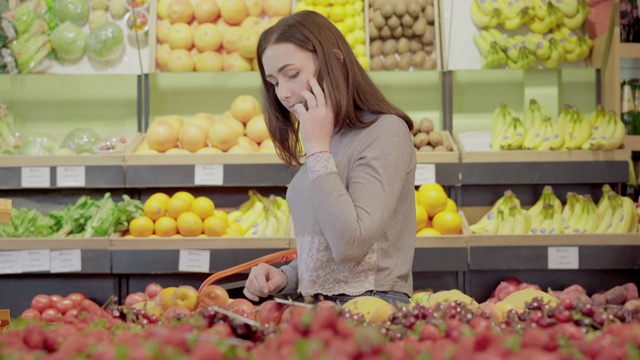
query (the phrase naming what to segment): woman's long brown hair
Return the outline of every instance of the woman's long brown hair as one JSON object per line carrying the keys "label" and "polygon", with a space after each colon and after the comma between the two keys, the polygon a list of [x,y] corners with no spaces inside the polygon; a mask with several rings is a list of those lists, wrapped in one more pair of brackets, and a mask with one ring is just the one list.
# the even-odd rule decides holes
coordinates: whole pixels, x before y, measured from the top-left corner
{"label": "woman's long brown hair", "polygon": [[301,166],[300,158],[304,155],[299,143],[297,124],[291,112],[281,104],[272,85],[266,79],[262,56],[267,47],[273,44],[288,43],[315,54],[318,59],[319,72],[318,77],[324,79],[323,89],[335,112],[335,130],[340,131],[346,128],[361,129],[372,125],[375,121],[364,122],[360,117],[364,112],[376,115],[393,114],[404,120],[410,131],[414,127],[413,121],[407,114],[390,103],[369,77],[356,58],[345,38],[330,21],[318,13],[311,11],[301,11],[284,18],[263,32],[258,43],[257,58],[263,86],[263,111],[269,132],[279,157],[288,165],[296,167]]}

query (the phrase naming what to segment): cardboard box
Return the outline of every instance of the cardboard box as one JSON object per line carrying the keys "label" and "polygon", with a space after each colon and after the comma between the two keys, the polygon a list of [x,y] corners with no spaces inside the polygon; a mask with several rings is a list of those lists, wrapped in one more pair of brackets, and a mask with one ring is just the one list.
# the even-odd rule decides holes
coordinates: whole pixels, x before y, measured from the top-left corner
{"label": "cardboard box", "polygon": [[6,223],[10,223],[11,222],[11,218],[12,202],[10,199],[4,199],[0,198],[0,224]]}

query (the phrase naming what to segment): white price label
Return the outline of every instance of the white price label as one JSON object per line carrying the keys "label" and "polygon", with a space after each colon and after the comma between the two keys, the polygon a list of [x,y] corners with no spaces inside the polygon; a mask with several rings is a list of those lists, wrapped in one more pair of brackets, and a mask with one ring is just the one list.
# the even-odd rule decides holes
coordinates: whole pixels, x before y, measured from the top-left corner
{"label": "white price label", "polygon": [[57,166],[56,169],[56,183],[57,187],[85,187],[86,181],[85,166]]}
{"label": "white price label", "polygon": [[81,249],[72,249],[70,250],[54,250],[50,251],[50,273],[75,272],[80,272],[82,268],[81,263]]}
{"label": "white price label", "polygon": [[574,246],[568,247],[548,247],[548,269],[579,269],[579,248]]}
{"label": "white price label", "polygon": [[50,175],[50,167],[21,167],[21,188],[46,188],[50,187],[51,182]]}
{"label": "white price label", "polygon": [[31,272],[50,271],[50,250],[46,249],[41,249],[39,250],[25,250],[21,251],[21,266],[22,272]]}
{"label": "white price label", "polygon": [[435,183],[436,181],[436,171],[435,164],[416,164],[415,182],[415,186],[419,186],[424,184]]}
{"label": "white price label", "polygon": [[208,273],[210,266],[210,250],[202,250],[180,249],[178,270],[181,272],[191,272]]}
{"label": "white price label", "polygon": [[194,180],[194,185],[223,185],[224,170],[222,164],[212,164],[210,165],[195,165]]}
{"label": "white price label", "polygon": [[16,274],[22,272],[20,260],[20,251],[2,251],[0,254],[0,274]]}

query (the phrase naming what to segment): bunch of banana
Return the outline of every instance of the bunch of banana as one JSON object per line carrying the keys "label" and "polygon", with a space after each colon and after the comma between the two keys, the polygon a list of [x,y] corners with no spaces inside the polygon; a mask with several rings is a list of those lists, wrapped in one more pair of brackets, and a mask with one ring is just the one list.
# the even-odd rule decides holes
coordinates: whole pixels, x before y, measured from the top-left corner
{"label": "bunch of banana", "polygon": [[480,53],[483,68],[494,68],[503,66],[507,64],[507,56],[504,51],[507,45],[506,37],[501,32],[496,29],[491,28],[486,30],[481,30],[479,35],[474,35],[474,41]]}
{"label": "bunch of banana", "polygon": [[[566,54],[564,49],[560,42],[554,37],[548,37],[549,53],[548,59],[538,57],[546,68],[554,69],[559,67],[560,64],[565,60]],[[540,54],[536,54],[536,56],[544,56],[547,54],[541,52]]]}
{"label": "bunch of banana", "polygon": [[589,56],[593,44],[591,40],[588,36],[577,36],[572,30],[565,26],[558,26],[549,33],[544,36],[547,37],[553,37],[561,44],[565,53],[565,60],[571,62],[577,62],[585,59]]}
{"label": "bunch of banana", "polygon": [[507,56],[508,54],[507,64],[510,69],[514,69],[525,70],[531,68],[536,65],[536,58],[529,52],[527,48],[519,45],[517,51],[511,50],[512,53],[515,53],[515,59],[511,59],[509,47],[507,49]]}
{"label": "bunch of banana", "polygon": [[497,0],[473,0],[471,7],[471,15],[473,23],[479,28],[492,28],[497,26],[502,23],[502,12],[499,7],[493,5],[493,3],[497,3]]}
{"label": "bunch of banana", "polygon": [[532,0],[533,6],[533,15],[527,20],[527,25],[531,31],[540,34],[545,34],[558,25],[563,23],[564,15],[551,1],[543,0]]}
{"label": "bunch of banana", "polygon": [[597,208],[590,195],[581,195],[571,192],[567,194],[567,206],[565,207],[566,211],[563,211],[563,232],[567,234],[588,234],[595,233],[598,225],[597,220]]}
{"label": "bunch of banana", "polygon": [[526,24],[533,15],[533,11],[527,6],[523,0],[499,0],[498,3],[502,12],[502,26],[507,30],[515,30]]}
{"label": "bunch of banana", "polygon": [[526,109],[523,118],[525,127],[529,130],[535,127],[535,125],[540,123],[545,116],[550,118],[550,112],[546,108],[542,107],[540,103],[534,98],[529,100],[529,104]]}
{"label": "bunch of banana", "polygon": [[562,24],[572,30],[580,29],[585,22],[590,11],[588,4],[582,0],[553,0],[556,7],[563,13]]}
{"label": "bunch of banana", "polygon": [[490,145],[492,150],[496,151],[503,150],[521,149],[526,134],[526,130],[522,121],[515,113],[514,111],[505,104],[501,104],[493,113],[492,124],[492,139]]}
{"label": "bunch of banana", "polygon": [[563,208],[562,204],[553,191],[552,186],[545,186],[541,195],[537,201],[528,211],[532,219],[532,224],[529,233],[534,234],[555,234],[561,232],[562,224],[562,219],[561,215]]}
{"label": "bunch of banana", "polygon": [[564,138],[564,142],[563,149],[573,150],[574,149],[580,149],[583,143],[589,139],[591,135],[591,125],[590,120],[585,117],[577,108],[573,107],[567,115],[564,111],[561,114],[558,121],[561,127]]}
{"label": "bunch of banana", "polygon": [[532,226],[532,217],[525,209],[520,208],[519,204],[512,202],[509,207],[508,212],[503,214],[503,221],[498,226],[496,234],[505,235],[510,235],[527,234]]}
{"label": "bunch of banana", "polygon": [[[502,197],[495,202],[492,207],[479,221],[474,224],[470,225],[470,231],[474,234],[497,234],[500,224],[505,220],[505,214],[508,216],[512,204],[519,208],[520,206],[520,202],[511,190],[507,190]],[[504,224],[503,229],[504,231]]]}
{"label": "bunch of banana", "polygon": [[272,195],[267,198],[261,195],[256,190],[249,190],[249,200],[243,203],[238,210],[233,211],[228,214],[228,220],[238,223],[243,229],[245,237],[258,237],[265,236],[270,237],[285,236],[288,228],[289,210],[286,200],[278,196]]}
{"label": "bunch of banana", "polygon": [[625,126],[619,116],[614,112],[606,112],[601,107],[594,112],[596,120],[593,120],[594,116],[592,115],[590,123],[592,124],[590,136],[582,145],[580,149],[593,150],[614,150],[618,148],[622,145],[626,132]]}
{"label": "bunch of banana", "polygon": [[607,233],[612,234],[633,233],[637,233],[638,229],[638,215],[635,204],[631,198],[625,196],[621,196],[610,190],[607,194],[603,188],[603,195],[597,206],[596,213],[597,218],[602,220],[594,233]]}

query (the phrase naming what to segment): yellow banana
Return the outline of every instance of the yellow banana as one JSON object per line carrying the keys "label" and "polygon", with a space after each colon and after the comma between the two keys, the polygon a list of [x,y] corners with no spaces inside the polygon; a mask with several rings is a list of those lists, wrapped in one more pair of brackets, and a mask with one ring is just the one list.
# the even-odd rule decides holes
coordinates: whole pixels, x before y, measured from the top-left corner
{"label": "yellow banana", "polygon": [[241,217],[252,207],[254,203],[257,199],[255,197],[251,197],[246,201],[242,204],[241,205],[238,210],[236,210],[229,212],[228,217],[228,221],[232,221],[235,222]]}
{"label": "yellow banana", "polygon": [[471,7],[470,11],[473,23],[479,28],[484,28],[489,27],[495,22],[494,18],[497,17],[499,23],[500,19],[500,15],[499,10],[495,9],[491,10],[490,12],[486,13],[482,10],[477,1],[473,1]]}
{"label": "yellow banana", "polygon": [[239,223],[245,233],[250,229],[252,225],[256,223],[260,218],[260,217],[264,212],[264,204],[260,201],[252,194],[250,196],[256,198],[251,208],[244,214],[235,221]]}
{"label": "yellow banana", "polygon": [[568,16],[563,17],[562,21],[563,25],[572,30],[575,30],[580,28],[586,20],[589,13],[589,9],[588,5],[587,5],[582,2],[579,3],[577,13],[572,17],[566,17]]}
{"label": "yellow banana", "polygon": [[615,129],[613,134],[609,137],[602,141],[602,150],[614,150],[618,148],[622,145],[626,133],[626,129],[624,123],[617,117],[613,120],[615,123]]}
{"label": "yellow banana", "polygon": [[558,213],[554,213],[552,219],[552,223],[551,227],[549,231],[549,234],[561,234],[562,232],[562,215]]}
{"label": "yellow banana", "polygon": [[613,215],[615,210],[615,206],[611,199],[618,195],[614,193],[606,196],[607,200],[606,205],[603,209],[602,214],[598,215],[598,219],[600,222],[594,233],[601,234],[607,232],[607,229],[613,225],[612,223]]}
{"label": "yellow banana", "polygon": [[509,235],[514,233],[515,219],[513,211],[512,210],[514,209],[510,209],[508,213],[506,213],[504,219],[499,225],[497,232],[497,234],[504,235]]}
{"label": "yellow banana", "polygon": [[258,219],[245,231],[244,236],[247,237],[257,237],[262,236],[265,231],[267,224],[267,218],[266,213],[264,210],[260,215]]}
{"label": "yellow banana", "polygon": [[563,148],[564,144],[564,138],[561,133],[560,126],[557,124],[552,124],[552,134],[550,142],[550,150],[559,150]]}
{"label": "yellow banana", "polygon": [[615,194],[610,200],[612,204],[613,212],[612,218],[610,223],[605,230],[605,233],[612,234],[617,233],[618,227],[620,222],[624,221],[624,208],[622,198],[622,196]]}
{"label": "yellow banana", "polygon": [[[626,196],[621,196],[622,217],[618,220],[614,219],[614,221],[618,221],[618,223],[614,224],[615,228],[614,232],[619,234],[632,232],[631,229],[637,229],[637,214],[636,210],[635,205],[632,199]],[[635,227],[631,228],[633,224]],[[636,233],[636,230],[632,231]]]}
{"label": "yellow banana", "polygon": [[486,57],[490,49],[490,43],[487,42],[485,38],[480,35],[474,35],[473,39],[475,44],[478,49],[480,54],[484,57]]}
{"label": "yellow banana", "polygon": [[548,33],[551,28],[551,22],[550,18],[546,16],[542,18],[537,17],[539,16],[534,16],[527,21],[527,25],[531,31],[540,34],[544,34]]}
{"label": "yellow banana", "polygon": [[566,17],[571,17],[575,16],[578,12],[578,2],[575,0],[553,0],[553,3],[556,8]]}
{"label": "yellow banana", "polygon": [[499,1],[497,0],[474,0],[482,11],[487,14],[491,13],[494,9],[500,9]]}
{"label": "yellow banana", "polygon": [[269,237],[274,237],[279,236],[278,232],[279,230],[279,226],[278,221],[276,217],[276,210],[272,208],[267,211],[266,217],[267,215],[267,224],[264,232],[263,235]]}

